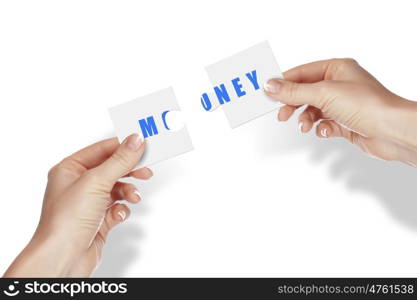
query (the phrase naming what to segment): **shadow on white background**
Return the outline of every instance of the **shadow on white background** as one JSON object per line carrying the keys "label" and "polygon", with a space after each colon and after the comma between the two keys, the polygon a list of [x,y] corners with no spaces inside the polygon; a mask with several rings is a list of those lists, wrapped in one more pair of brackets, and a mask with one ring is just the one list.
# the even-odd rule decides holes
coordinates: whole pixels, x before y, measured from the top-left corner
{"label": "shadow on white background", "polygon": [[370,193],[380,201],[396,221],[417,233],[417,170],[410,166],[396,162],[388,162],[372,158],[344,139],[339,138],[321,139],[316,136],[314,127],[311,134],[302,134],[287,126],[280,126],[274,117],[266,117],[261,121],[263,134],[259,137],[260,149],[266,157],[272,155],[277,155],[294,151],[307,151],[311,160],[314,164],[328,164],[329,177],[335,180],[343,181],[348,189],[356,191]]}
{"label": "shadow on white background", "polygon": [[126,180],[126,181],[136,184],[140,192],[144,199],[135,207],[131,207],[131,215],[125,224],[121,224],[113,229],[109,236],[104,249],[102,260],[93,274],[94,277],[123,277],[126,273],[127,269],[132,262],[140,258],[140,245],[142,240],[146,237],[146,233],[142,229],[141,225],[137,222],[148,214],[150,208],[147,203],[148,199],[152,199],[154,193],[163,188],[166,183],[171,181],[175,181],[175,177],[180,176],[182,168],[175,159],[171,159],[159,164],[155,167],[150,167],[154,170],[155,176],[150,181]]}
{"label": "shadow on white background", "polygon": [[[256,137],[249,137],[257,144],[258,150],[265,159],[273,156],[289,154],[293,152],[307,151],[313,164],[326,164],[330,178],[335,181],[343,181],[348,189],[360,192],[370,193],[379,200],[394,219],[400,224],[417,233],[417,200],[415,196],[417,192],[417,170],[406,165],[394,162],[386,162],[371,158],[343,139],[332,139],[326,140],[320,139],[313,134],[300,134],[293,121],[283,124],[276,121],[274,112],[255,121],[249,132]],[[102,262],[94,274],[95,277],[121,277],[126,274],[130,264],[140,258],[141,241],[146,237],[146,233],[142,231],[141,226],[135,220],[145,217],[149,211],[149,206],[146,199],[151,199],[153,193],[168,183],[172,183],[181,171],[181,167],[176,159],[171,159],[156,166],[155,178],[144,184],[138,183],[139,188],[146,198],[138,207],[134,209],[129,221],[113,230],[106,244]],[[324,187],[317,187],[318,191]],[[355,216],[351,216],[353,221]]]}

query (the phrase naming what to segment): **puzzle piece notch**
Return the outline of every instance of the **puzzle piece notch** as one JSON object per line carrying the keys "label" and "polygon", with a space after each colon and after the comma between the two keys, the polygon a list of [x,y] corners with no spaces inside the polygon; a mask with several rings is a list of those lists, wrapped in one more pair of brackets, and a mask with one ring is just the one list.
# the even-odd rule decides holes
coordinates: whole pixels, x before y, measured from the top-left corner
{"label": "puzzle piece notch", "polygon": [[192,150],[193,148],[185,123],[181,124],[181,112],[172,88],[167,88],[114,107],[109,109],[110,114],[120,142],[133,133],[138,133],[147,141],[145,154],[139,162],[136,168],[147,166]]}
{"label": "puzzle piece notch", "polygon": [[185,118],[183,112],[182,112],[178,110],[170,110],[172,111],[168,111],[164,112],[165,116],[164,121],[165,128],[171,133],[173,132],[177,132],[181,130],[185,127]]}

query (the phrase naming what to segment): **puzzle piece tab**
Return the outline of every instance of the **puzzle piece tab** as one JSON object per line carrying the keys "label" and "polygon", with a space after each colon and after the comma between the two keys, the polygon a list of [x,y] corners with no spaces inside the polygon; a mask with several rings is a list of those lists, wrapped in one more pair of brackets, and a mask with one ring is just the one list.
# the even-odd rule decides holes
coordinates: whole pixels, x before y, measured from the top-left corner
{"label": "puzzle piece tab", "polygon": [[268,42],[266,41],[212,65],[206,67],[206,71],[213,86],[213,91],[203,93],[200,100],[203,107],[206,111],[211,111],[221,107],[225,113],[231,127],[234,128],[280,107],[281,105],[267,96],[263,90],[263,86],[266,81],[271,78],[283,78],[280,70]]}

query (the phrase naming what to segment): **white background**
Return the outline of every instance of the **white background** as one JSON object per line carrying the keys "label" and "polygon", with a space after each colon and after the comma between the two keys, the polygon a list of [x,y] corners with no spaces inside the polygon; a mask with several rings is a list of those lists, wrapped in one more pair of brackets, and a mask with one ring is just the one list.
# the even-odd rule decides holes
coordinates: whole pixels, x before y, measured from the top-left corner
{"label": "white background", "polygon": [[269,40],[282,70],[314,60],[337,57],[354,57],[389,88],[405,97],[417,99],[416,77],[417,59],[415,1],[168,1],[3,1],[0,5],[0,117],[1,138],[0,271],[4,271],[30,238],[38,221],[48,169],[64,157],[91,143],[114,135],[107,108],[172,85],[188,118],[188,128],[194,143],[195,151],[153,166],[155,177],[150,182],[137,182],[145,199],[134,207],[130,219],[113,231],[106,247],[103,261],[95,276],[417,276],[417,170],[395,163],[387,163],[369,158],[343,140],[320,140],[312,134],[303,135],[298,132],[296,119],[284,124],[276,121],[276,113],[272,113],[231,131],[223,112],[205,113],[200,106],[199,95],[210,87],[204,67],[264,40]]}

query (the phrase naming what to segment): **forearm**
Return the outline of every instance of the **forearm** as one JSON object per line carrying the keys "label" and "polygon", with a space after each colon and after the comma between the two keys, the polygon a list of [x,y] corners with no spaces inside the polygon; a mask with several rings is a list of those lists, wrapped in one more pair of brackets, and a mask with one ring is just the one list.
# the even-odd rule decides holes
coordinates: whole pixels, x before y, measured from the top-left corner
{"label": "forearm", "polygon": [[42,238],[35,235],[29,243],[14,261],[4,274],[4,277],[67,277],[76,257],[69,249],[64,240],[60,240],[55,237]]}

